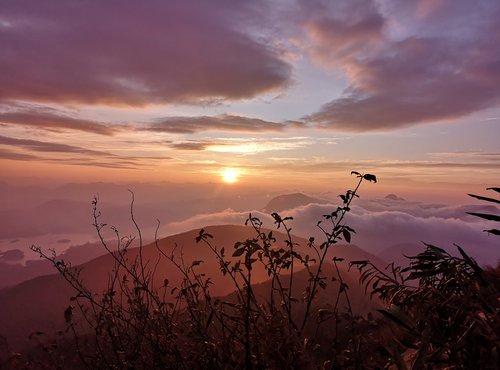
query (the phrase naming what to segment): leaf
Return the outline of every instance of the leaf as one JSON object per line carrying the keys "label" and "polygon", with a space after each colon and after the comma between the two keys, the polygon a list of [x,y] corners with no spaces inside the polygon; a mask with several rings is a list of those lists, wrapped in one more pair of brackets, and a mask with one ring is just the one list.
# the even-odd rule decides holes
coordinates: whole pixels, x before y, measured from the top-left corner
{"label": "leaf", "polygon": [[422,278],[434,276],[439,274],[443,272],[443,270],[441,269],[435,269],[437,270],[418,271],[412,272],[407,278],[407,280],[414,280]]}
{"label": "leaf", "polygon": [[388,318],[411,331],[413,330],[412,323],[409,317],[402,311],[397,307],[392,305],[389,309],[378,309],[378,311]]}
{"label": "leaf", "polygon": [[342,231],[342,233],[344,237],[345,241],[346,240],[349,244],[351,240],[351,235],[349,231],[348,230],[344,228]]}
{"label": "leaf", "polygon": [[500,222],[500,216],[496,215],[481,213],[469,212],[465,212],[468,214],[478,217],[488,220],[493,221]]}
{"label": "leaf", "polygon": [[354,175],[361,176],[361,174],[359,172],[355,171],[351,171],[351,175]]}
{"label": "leaf", "polygon": [[202,263],[204,262],[201,260],[194,260],[191,265],[191,267],[197,266],[201,264]]}
{"label": "leaf", "polygon": [[270,215],[274,218],[276,224],[277,223],[278,225],[278,229],[280,225],[283,221],[281,217],[278,213],[275,212]]}
{"label": "leaf", "polygon": [[482,276],[482,271],[483,271],[474,260],[465,253],[465,252],[459,245],[455,244],[454,244],[457,248],[459,252],[467,263],[471,266],[474,271],[478,276]]}
{"label": "leaf", "polygon": [[198,243],[202,240],[209,238],[213,238],[213,236],[205,231],[204,229],[201,229],[195,239],[196,243]]}
{"label": "leaf", "polygon": [[365,174],[364,176],[363,174],[363,179],[367,180],[367,181],[376,183],[377,181],[376,176],[371,174]]}
{"label": "leaf", "polygon": [[245,251],[245,248],[242,248],[238,249],[234,252],[232,256],[235,257],[241,256]]}
{"label": "leaf", "polygon": [[422,243],[428,248],[432,250],[441,254],[447,254],[447,252],[443,249],[435,246],[431,244],[425,243],[426,242]]}
{"label": "leaf", "polygon": [[496,187],[490,187],[486,189],[489,190],[493,190],[499,193],[500,193],[500,188]]}
{"label": "leaf", "polygon": [[480,196],[473,194],[469,194],[471,193],[467,194],[471,197],[481,200],[482,200],[495,203],[500,204],[500,200],[499,200],[492,198],[481,196]]}
{"label": "leaf", "polygon": [[487,230],[483,230],[483,231],[488,233],[491,234],[495,235],[500,236],[500,230],[496,229],[489,229]]}
{"label": "leaf", "polygon": [[365,266],[370,262],[367,260],[354,260],[349,263],[349,265],[358,265]]}
{"label": "leaf", "polygon": [[66,323],[70,323],[72,321],[73,311],[73,306],[70,305],[65,309],[64,314],[65,321]]}

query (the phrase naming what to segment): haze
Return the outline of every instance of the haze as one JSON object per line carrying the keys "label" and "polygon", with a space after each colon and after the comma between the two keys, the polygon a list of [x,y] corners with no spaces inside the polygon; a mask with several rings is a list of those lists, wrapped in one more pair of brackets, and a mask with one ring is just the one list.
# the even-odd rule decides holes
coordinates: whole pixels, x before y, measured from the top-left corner
{"label": "haze", "polygon": [[242,224],[248,212],[261,212],[274,196],[303,192],[321,201],[287,207],[298,220],[295,231],[305,237],[316,232],[313,225],[327,208],[335,206],[338,194],[353,186],[350,170],[377,174],[378,184],[366,186],[350,220],[358,229],[360,247],[381,254],[386,248],[416,246],[422,241],[444,244],[460,243],[483,263],[493,263],[500,256],[494,240],[481,231],[489,225],[466,214],[467,210],[485,210],[485,205],[468,197],[466,193],[484,193],[486,188],[500,184],[499,146],[500,130],[500,56],[497,43],[500,38],[500,7],[497,1],[422,1],[404,2],[387,0],[291,1],[177,1],[146,3],[128,1],[104,2],[30,1],[0,1],[0,162],[1,172],[0,251],[3,263],[16,265],[35,258],[27,249],[33,242],[62,253],[72,246],[98,241],[92,227],[91,200],[98,194],[104,222],[117,226],[124,233],[135,232],[129,216],[130,190],[135,193],[137,218],[150,241],[159,219],[161,237],[211,224]]}

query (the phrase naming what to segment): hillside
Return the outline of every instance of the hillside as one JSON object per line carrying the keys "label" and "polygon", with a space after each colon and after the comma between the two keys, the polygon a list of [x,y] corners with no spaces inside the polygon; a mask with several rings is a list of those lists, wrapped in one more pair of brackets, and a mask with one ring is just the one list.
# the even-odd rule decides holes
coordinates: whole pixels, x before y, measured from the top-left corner
{"label": "hillside", "polygon": [[[26,346],[26,338],[33,332],[39,330],[49,334],[65,327],[63,314],[64,310],[70,303],[69,298],[75,293],[59,274],[54,274],[36,278],[7,289],[0,291],[0,336],[6,337],[14,348]],[[219,270],[219,265],[208,248],[202,243],[196,244],[195,239],[200,230],[193,230],[184,233],[164,238],[159,241],[159,248],[167,255],[175,251],[177,256],[183,255],[184,263],[188,264],[195,260],[204,260],[197,271],[211,277],[213,283],[211,290],[213,296],[223,296],[231,293],[233,287]],[[107,287],[109,274],[115,263],[110,255],[105,255],[81,265],[81,277],[87,287],[95,292],[103,292]],[[226,225],[206,227],[206,231],[214,236],[212,243],[220,248],[225,246],[228,256],[232,250],[235,242],[255,237],[254,229],[242,226]],[[167,260],[161,259],[156,266],[154,285],[159,288],[167,277],[172,287],[181,283],[182,276]],[[384,262],[354,246],[339,246],[335,247],[334,255],[349,260],[369,259],[382,266]],[[158,261],[159,253],[154,244],[148,244],[143,249],[143,258],[150,266]],[[262,266],[253,269],[253,282],[257,284],[266,281],[268,277]],[[345,273],[353,283],[350,290],[352,294],[362,289],[356,283],[359,276],[356,270]],[[307,240],[295,237],[298,251],[306,252]],[[131,248],[127,254],[129,261],[135,260],[139,252],[139,248]],[[278,245],[284,245],[284,234],[275,233]]]}

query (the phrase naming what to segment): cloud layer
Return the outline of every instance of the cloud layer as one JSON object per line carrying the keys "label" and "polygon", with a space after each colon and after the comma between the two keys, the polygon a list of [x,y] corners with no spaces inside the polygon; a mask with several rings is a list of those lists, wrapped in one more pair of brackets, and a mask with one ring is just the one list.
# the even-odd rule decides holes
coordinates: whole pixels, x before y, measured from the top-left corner
{"label": "cloud layer", "polygon": [[0,100],[18,100],[63,103],[141,105],[156,103],[189,102],[222,98],[231,99],[246,98],[284,86],[290,78],[290,67],[273,47],[258,40],[244,31],[251,26],[246,18],[252,19],[253,7],[245,2],[218,0],[209,2],[201,1],[156,1],[144,3],[131,0],[103,2],[54,0],[43,4],[35,0],[18,1],[3,1],[0,19],[0,43],[2,47],[0,54]]}
{"label": "cloud layer", "polygon": [[299,127],[303,124],[298,121],[278,122],[274,122],[260,119],[241,116],[223,114],[225,115],[213,116],[183,117],[167,117],[158,119],[153,123],[142,129],[149,131],[170,133],[189,134],[204,131],[230,131],[246,133],[249,132],[273,132],[282,131],[288,127]]}
{"label": "cloud layer", "polygon": [[0,123],[49,130],[73,130],[87,132],[102,135],[112,135],[117,131],[117,127],[112,126],[101,122],[73,117],[67,112],[53,108],[36,105],[12,104],[8,105],[0,105]]}
{"label": "cloud layer", "polygon": [[73,145],[53,142],[28,139],[22,139],[0,135],[0,159],[4,159],[20,161],[37,161],[71,165],[100,167],[122,169],[137,169],[141,167],[151,165],[151,162],[156,163],[171,159],[171,157],[165,156],[133,156],[119,155],[106,151],[95,150]]}
{"label": "cloud layer", "polygon": [[415,124],[456,118],[500,104],[500,53],[496,44],[500,36],[500,7],[495,0],[474,1],[438,1],[432,7],[428,1],[402,2],[398,1],[342,0],[335,2],[303,1],[303,7],[309,10],[303,21],[305,31],[311,44],[309,50],[313,58],[323,65],[342,68],[348,77],[349,85],[342,96],[322,106],[321,110],[305,118],[322,127],[355,132],[378,130],[388,130]]}
{"label": "cloud layer", "polygon": [[[494,264],[499,257],[497,249],[498,245],[498,239],[481,232],[484,228],[485,224],[465,215],[465,211],[484,209],[479,206],[448,206],[416,202],[397,201],[386,199],[376,199],[367,203],[356,206],[346,219],[347,224],[353,227],[357,232],[353,237],[353,243],[372,253],[378,253],[392,246],[404,244],[411,244],[418,247],[422,245],[422,241],[440,246],[450,250],[454,250],[453,243],[457,243],[481,263]],[[310,204],[281,212],[282,216],[290,216],[295,219],[289,224],[292,228],[292,233],[305,237],[314,236],[319,240],[324,240],[321,232],[316,226],[317,220],[323,220],[323,215],[328,214],[337,206],[333,204]],[[248,216],[248,212],[237,212],[229,209],[223,212],[198,215],[181,222],[172,223],[167,226],[168,232],[174,233],[183,230],[200,228],[216,224],[243,224]],[[252,211],[252,215],[260,218],[268,228],[273,228],[273,219],[267,214],[260,211]]]}
{"label": "cloud layer", "polygon": [[[274,90],[285,96],[283,89],[295,83],[296,60],[304,57],[313,59],[321,68],[342,73],[347,84],[341,96],[330,96],[330,101],[293,122],[283,121],[277,122],[228,114],[194,117],[170,117],[155,120],[147,129],[160,132],[188,134],[209,130],[265,132],[281,131],[286,127],[314,127],[355,132],[396,129],[410,125],[462,117],[500,104],[500,53],[496,44],[500,36],[500,6],[496,0],[417,1],[381,0],[297,0],[286,7],[262,1],[156,1],[144,3],[131,0],[103,2],[53,0],[41,6],[37,0],[3,1],[0,19],[0,102],[7,104],[17,101],[57,104],[118,105],[144,106],[150,104],[203,104],[252,98]],[[70,128],[110,135],[113,131],[108,125],[37,110],[33,111],[0,112],[0,122],[57,128]]]}
{"label": "cloud layer", "polygon": [[100,151],[93,150],[65,144],[57,143],[46,142],[28,139],[20,139],[3,136],[0,135],[0,145],[6,145],[15,147],[19,148],[19,147],[33,151],[39,152],[52,153],[73,153],[96,156],[113,156],[111,153]]}

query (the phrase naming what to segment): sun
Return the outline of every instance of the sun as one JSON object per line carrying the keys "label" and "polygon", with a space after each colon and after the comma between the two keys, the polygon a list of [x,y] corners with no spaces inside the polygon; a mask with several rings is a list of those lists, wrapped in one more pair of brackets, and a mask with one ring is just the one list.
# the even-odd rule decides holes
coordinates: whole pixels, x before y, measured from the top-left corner
{"label": "sun", "polygon": [[241,173],[238,169],[232,168],[226,168],[221,171],[221,177],[223,182],[230,184],[237,182]]}

